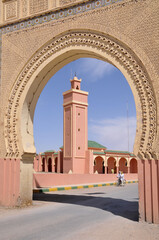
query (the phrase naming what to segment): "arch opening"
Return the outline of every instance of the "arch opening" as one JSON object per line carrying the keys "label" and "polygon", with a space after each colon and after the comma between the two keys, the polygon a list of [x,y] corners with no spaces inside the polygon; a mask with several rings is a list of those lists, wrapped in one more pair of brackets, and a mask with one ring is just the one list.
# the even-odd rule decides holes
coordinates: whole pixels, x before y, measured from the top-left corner
{"label": "arch opening", "polygon": [[116,160],[114,157],[109,157],[107,161],[108,167],[108,171],[107,169],[108,173],[108,174],[113,173],[117,174],[115,173],[117,173]]}
{"label": "arch opening", "polygon": [[128,173],[127,162],[127,160],[125,158],[121,158],[119,161],[119,171],[120,171],[124,173]]}
{"label": "arch opening", "polygon": [[[7,152],[6,156],[18,156],[26,153],[35,154],[35,150],[33,134],[33,119],[35,107],[40,94],[47,82],[58,70],[68,63],[82,57],[90,57],[99,59],[110,63],[117,67],[123,74],[127,80],[132,90],[137,108],[137,128],[134,149],[134,153],[140,157],[149,156],[153,155],[153,145],[155,137],[156,121],[156,107],[155,100],[149,79],[148,74],[145,73],[145,70],[141,63],[131,50],[115,39],[96,32],[73,31],[70,33],[65,33],[50,41],[37,52],[25,67],[16,81],[11,94],[10,104],[7,109],[6,118],[5,136]],[[8,124],[10,124],[13,137],[8,130]],[[20,105],[19,112],[16,108]],[[14,93],[16,88],[16,94],[12,94]],[[73,42],[68,40],[73,39]]]}
{"label": "arch opening", "polygon": [[133,159],[130,160],[130,173],[137,173],[138,172],[137,161],[137,160],[133,158]]}
{"label": "arch opening", "polygon": [[104,161],[102,157],[98,156],[97,156],[94,161],[95,161],[94,169],[94,173],[102,174],[105,173]]}

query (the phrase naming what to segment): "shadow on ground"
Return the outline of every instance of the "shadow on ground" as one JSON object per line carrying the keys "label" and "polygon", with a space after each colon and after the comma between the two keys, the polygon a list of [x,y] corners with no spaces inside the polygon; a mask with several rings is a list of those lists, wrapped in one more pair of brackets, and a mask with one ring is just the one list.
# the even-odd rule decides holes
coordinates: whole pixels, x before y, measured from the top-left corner
{"label": "shadow on ground", "polygon": [[72,204],[96,208],[113,213],[115,215],[117,215],[128,219],[134,221],[138,221],[139,216],[138,211],[138,201],[129,201],[121,199],[117,199],[108,197],[102,197],[86,195],[87,196],[79,195],[56,194],[54,193],[50,194],[44,193],[34,193],[33,198],[33,200],[49,202],[53,202],[62,203]]}

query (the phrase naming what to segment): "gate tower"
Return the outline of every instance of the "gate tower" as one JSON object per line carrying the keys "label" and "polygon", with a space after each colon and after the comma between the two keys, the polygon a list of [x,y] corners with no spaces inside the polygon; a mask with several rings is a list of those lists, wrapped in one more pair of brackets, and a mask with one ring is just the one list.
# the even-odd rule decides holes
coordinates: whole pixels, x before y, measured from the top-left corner
{"label": "gate tower", "polygon": [[80,90],[80,87],[81,79],[79,79],[75,76],[71,81],[70,79],[71,85],[71,89],[63,93],[63,97],[64,119],[64,124],[63,149],[64,153],[63,158],[63,172],[66,173],[70,172],[77,173],[85,173],[86,163],[86,150],[88,150],[88,135],[87,118],[88,96],[88,92],[87,92]]}

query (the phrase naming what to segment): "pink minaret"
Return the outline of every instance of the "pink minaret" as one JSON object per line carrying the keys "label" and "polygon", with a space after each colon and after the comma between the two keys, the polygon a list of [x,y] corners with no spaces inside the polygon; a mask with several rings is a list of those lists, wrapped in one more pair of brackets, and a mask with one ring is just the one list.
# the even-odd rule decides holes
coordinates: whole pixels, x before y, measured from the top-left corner
{"label": "pink minaret", "polygon": [[81,173],[81,174],[85,173],[86,165],[85,160],[86,162],[86,152],[88,148],[88,137],[87,118],[88,96],[88,92],[82,91],[81,92],[80,87],[81,79],[79,79],[75,76],[71,81],[70,79],[71,85],[71,89],[63,93],[64,120],[64,126],[63,133],[64,131],[63,142],[63,173],[67,173],[71,172],[76,173]]}

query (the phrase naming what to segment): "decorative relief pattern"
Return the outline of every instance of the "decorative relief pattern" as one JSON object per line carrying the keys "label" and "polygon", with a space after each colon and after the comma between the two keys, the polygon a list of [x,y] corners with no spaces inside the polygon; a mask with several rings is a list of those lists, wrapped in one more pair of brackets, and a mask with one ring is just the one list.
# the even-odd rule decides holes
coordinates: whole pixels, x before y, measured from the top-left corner
{"label": "decorative relief pattern", "polygon": [[[35,18],[23,21],[20,22],[13,25],[9,25],[3,28],[2,30],[2,34],[3,34],[19,30],[24,28],[25,25],[25,28],[43,23],[44,22],[48,22],[64,18],[68,16],[71,16],[82,13],[87,12],[96,8],[101,8],[99,7],[114,5],[119,2],[121,2],[124,0],[92,0],[92,1],[84,3],[63,9],[62,9],[58,11],[46,14],[43,16],[35,17]],[[35,10],[35,6],[39,6],[37,5],[34,4],[39,2],[37,2],[37,0],[30,0],[32,4],[33,8],[32,7],[32,11]],[[26,4],[24,4],[24,12],[26,12]],[[57,3],[55,2],[58,0],[53,0],[53,5]],[[45,0],[43,0],[43,4],[46,1],[47,4],[47,1]],[[46,11],[49,8],[47,7]],[[49,6],[47,5],[49,4],[46,5],[44,6]],[[26,1],[24,0],[23,0],[24,2]],[[25,0],[28,1],[30,1],[29,0]],[[52,6],[55,7],[57,6]],[[39,11],[41,10],[36,10]]]}
{"label": "decorative relief pattern", "polygon": [[27,0],[22,0],[22,15],[23,17],[27,16],[28,12],[28,9]]}
{"label": "decorative relief pattern", "polygon": [[53,8],[54,8],[58,6],[57,1],[58,0],[53,0],[52,7]]}
{"label": "decorative relief pattern", "polygon": [[79,1],[80,0],[60,0],[59,2],[60,6],[62,6],[68,4],[75,3]]}
{"label": "decorative relief pattern", "polygon": [[17,1],[11,1],[13,2],[9,2],[4,5],[4,6],[5,12],[4,10],[5,14],[5,21],[17,18],[18,11],[17,7],[18,5]]}
{"label": "decorative relief pattern", "polygon": [[[128,72],[131,78],[139,96],[142,108],[142,132],[140,142],[139,153],[144,159],[145,155],[152,157],[152,146],[156,136],[156,115],[157,111],[155,99],[153,90],[151,86],[149,78],[142,65],[138,59],[134,57],[134,54],[129,50],[124,47],[114,40],[108,37],[100,35],[96,33],[86,32],[73,32],[61,36],[52,40],[52,42],[48,45],[43,47],[29,62],[21,73],[16,82],[14,86],[9,99],[9,103],[7,109],[5,121],[5,137],[7,148],[7,157],[17,156],[19,155],[18,136],[18,115],[17,117],[18,108],[21,98],[23,92],[32,75],[41,64],[47,60],[50,56],[59,51],[69,46],[87,46],[102,51],[118,61]],[[148,138],[146,136],[148,132]]]}
{"label": "decorative relief pattern", "polygon": [[30,14],[34,14],[42,11],[48,10],[48,0],[30,0]]}

